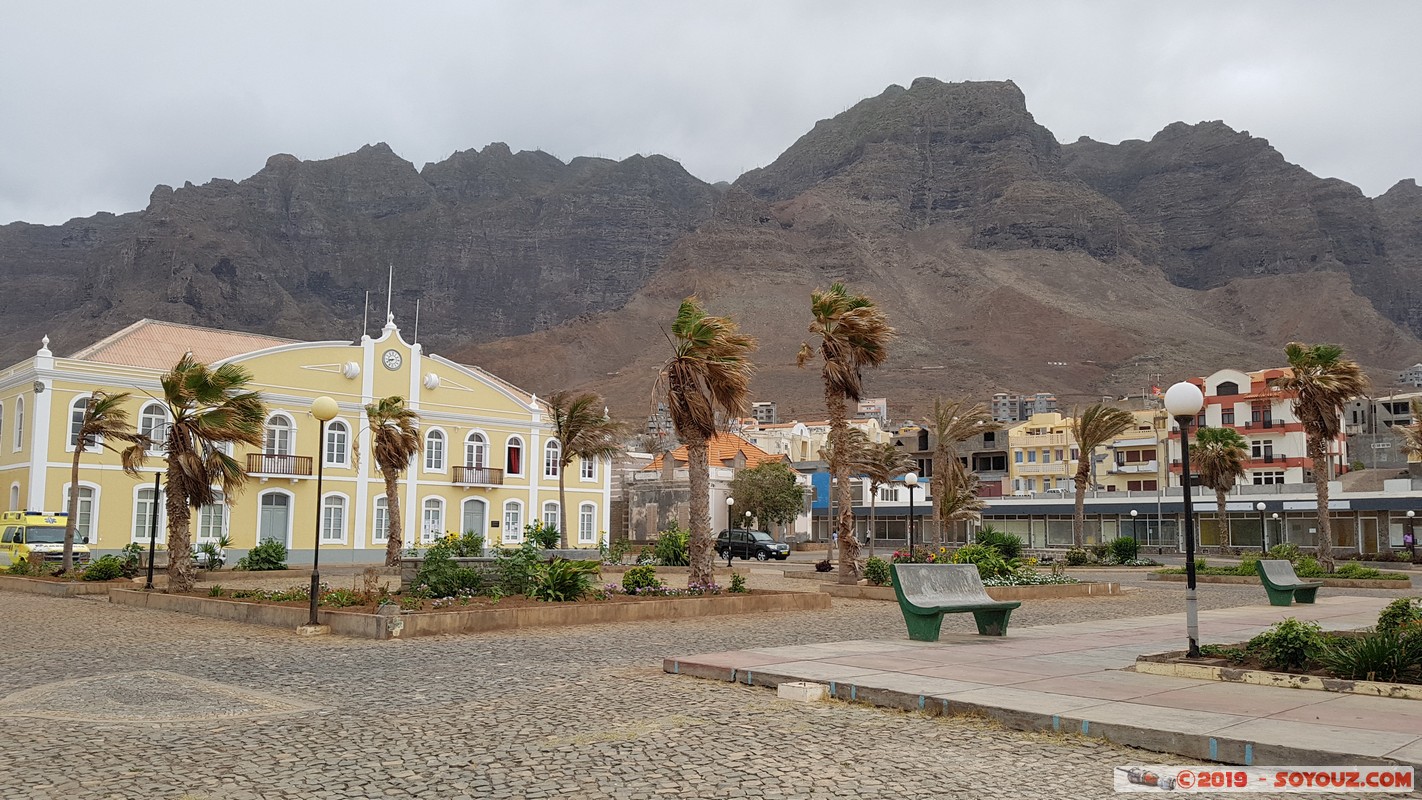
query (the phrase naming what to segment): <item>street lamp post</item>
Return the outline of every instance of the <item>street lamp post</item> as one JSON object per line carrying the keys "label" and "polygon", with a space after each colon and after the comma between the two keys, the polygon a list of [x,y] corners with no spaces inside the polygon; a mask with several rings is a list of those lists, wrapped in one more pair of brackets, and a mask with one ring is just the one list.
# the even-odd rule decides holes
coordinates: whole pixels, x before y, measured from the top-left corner
{"label": "street lamp post", "polygon": [[907,556],[911,562],[913,558],[913,536],[914,510],[914,489],[918,482],[919,478],[917,474],[913,472],[909,472],[904,477],[904,483],[908,487],[909,497],[909,516],[906,531]]}
{"label": "street lamp post", "polygon": [[1255,507],[1259,514],[1261,525],[1261,553],[1267,552],[1267,533],[1265,512],[1266,510],[1266,504],[1262,501],[1258,501]]}
{"label": "street lamp post", "polygon": [[1409,560],[1415,562],[1416,560],[1416,537],[1414,523],[1415,511],[1410,510],[1406,512],[1406,522],[1404,532],[1404,543],[1409,553]]}
{"label": "street lamp post", "polygon": [[1165,404],[1168,413],[1175,418],[1180,427],[1182,452],[1182,479],[1184,503],[1184,530],[1187,580],[1186,601],[1186,619],[1188,643],[1187,657],[1196,658],[1200,657],[1198,620],[1197,581],[1195,561],[1195,536],[1193,516],[1190,473],[1189,438],[1189,426],[1204,405],[1204,398],[1200,389],[1193,384],[1183,381],[1173,385],[1166,393]]}
{"label": "street lamp post", "polygon": [[313,562],[310,589],[308,626],[318,626],[319,584],[319,555],[322,530],[323,483],[325,439],[324,434],[326,423],[337,415],[339,408],[335,400],[323,395],[312,401],[310,408],[311,414],[319,421],[317,455],[317,493],[315,503],[315,531],[313,553]]}
{"label": "street lamp post", "polygon": [[727,513],[727,545],[726,549],[727,567],[731,569],[733,557],[733,546],[735,538],[734,532],[728,529],[733,528],[734,519],[733,521],[732,509],[736,501],[733,496],[726,497]]}
{"label": "street lamp post", "polygon": [[1283,537],[1283,530],[1281,524],[1281,518],[1279,512],[1274,512],[1271,516],[1272,520],[1275,522],[1276,530],[1280,532],[1279,540],[1282,541]]}
{"label": "street lamp post", "polygon": [[1133,509],[1129,512],[1132,519],[1132,537],[1138,550],[1139,542],[1137,530],[1137,523],[1136,519],[1138,515],[1138,510]]}
{"label": "street lamp post", "polygon": [[151,590],[155,588],[153,583],[155,550],[156,550],[156,531],[159,509],[159,480],[162,472],[155,472],[153,492],[153,502],[151,507],[150,530],[150,543],[148,557],[147,578],[145,586],[145,590]]}

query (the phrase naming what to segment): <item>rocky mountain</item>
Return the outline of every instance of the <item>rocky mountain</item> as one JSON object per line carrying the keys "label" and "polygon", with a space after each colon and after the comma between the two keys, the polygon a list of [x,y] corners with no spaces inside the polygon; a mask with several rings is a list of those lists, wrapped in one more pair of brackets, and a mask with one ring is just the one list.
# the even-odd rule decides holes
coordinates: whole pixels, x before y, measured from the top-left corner
{"label": "rocky mountain", "polygon": [[0,272],[26,297],[27,313],[7,318],[4,356],[24,358],[42,333],[62,331],[72,350],[143,315],[299,337],[356,335],[365,289],[380,297],[387,264],[396,264],[400,322],[409,331],[414,297],[421,298],[421,339],[436,352],[477,363],[539,393],[571,385],[598,387],[626,417],[646,413],[655,369],[667,351],[664,331],[681,297],[698,293],[715,313],[733,314],[762,341],[755,392],[793,415],[821,414],[817,373],[792,366],[807,324],[809,291],[841,279],[881,301],[901,334],[889,364],[868,379],[869,392],[893,397],[895,416],[921,411],[934,394],[1043,389],[1077,403],[1227,366],[1255,368],[1278,363],[1283,342],[1337,341],[1366,364],[1385,372],[1422,360],[1421,321],[1410,288],[1422,272],[1422,189],[1406,180],[1378,199],[1290,164],[1265,141],[1216,123],[1171,124],[1149,142],[1058,144],[1011,82],[952,84],[921,78],[908,88],[895,86],[814,127],[771,164],[728,185],[707,186],[664,157],[560,160],[495,144],[417,169],[380,144],[325,162],[276,155],[251,179],[156,190],[147,210],[120,216],[104,214],[54,227],[0,226]]}

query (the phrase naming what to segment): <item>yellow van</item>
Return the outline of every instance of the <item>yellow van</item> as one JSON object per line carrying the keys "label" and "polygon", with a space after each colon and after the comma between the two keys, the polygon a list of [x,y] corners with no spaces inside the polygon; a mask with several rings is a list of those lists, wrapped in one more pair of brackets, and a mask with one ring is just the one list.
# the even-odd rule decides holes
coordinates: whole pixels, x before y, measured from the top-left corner
{"label": "yellow van", "polygon": [[[67,521],[67,513],[44,513],[27,511],[0,512],[0,567],[28,560],[31,553],[42,553],[45,561],[60,562],[63,557],[63,545]],[[92,557],[86,539],[77,532],[72,554],[76,563],[87,563]]]}

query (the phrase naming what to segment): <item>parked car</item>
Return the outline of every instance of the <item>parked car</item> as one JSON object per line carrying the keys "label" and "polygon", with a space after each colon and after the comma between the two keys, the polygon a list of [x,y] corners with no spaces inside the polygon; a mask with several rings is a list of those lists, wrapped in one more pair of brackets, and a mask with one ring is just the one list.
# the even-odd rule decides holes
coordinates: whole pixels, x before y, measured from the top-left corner
{"label": "parked car", "polygon": [[784,561],[788,558],[790,551],[789,544],[776,542],[768,532],[739,529],[728,529],[720,532],[715,543],[715,551],[719,557],[726,558],[729,550],[730,556],[745,559],[754,558],[760,561],[765,561],[773,558]]}

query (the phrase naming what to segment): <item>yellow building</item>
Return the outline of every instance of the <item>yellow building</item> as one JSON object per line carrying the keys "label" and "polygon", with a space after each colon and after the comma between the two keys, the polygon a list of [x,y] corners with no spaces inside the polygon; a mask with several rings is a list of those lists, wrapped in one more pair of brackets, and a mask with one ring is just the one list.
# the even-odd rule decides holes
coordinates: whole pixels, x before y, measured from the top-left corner
{"label": "yellow building", "polygon": [[1071,432],[1072,420],[1056,412],[1035,413],[1026,421],[1008,430],[1009,464],[1009,479],[1013,494],[1026,494],[1050,491],[1070,494],[1073,490],[1072,480],[1076,470],[1077,448]]}
{"label": "yellow building", "polygon": [[1166,448],[1168,435],[1164,411],[1147,409],[1131,411],[1135,423],[1132,428],[1115,437],[1104,449],[1108,455],[1096,465],[1094,484],[1106,491],[1156,491],[1165,485]]}
{"label": "yellow building", "polygon": [[[448,531],[483,533],[491,546],[521,543],[526,523],[558,521],[558,442],[550,436],[546,405],[533,396],[477,368],[457,364],[405,341],[390,317],[377,338],[362,336],[359,341],[306,342],[143,320],[64,359],[52,355],[48,336],[35,356],[0,373],[0,479],[8,490],[8,509],[60,511],[66,507],[77,428],[91,392],[131,392],[130,417],[140,430],[160,436],[166,418],[159,379],[186,351],[206,363],[235,363],[250,371],[268,409],[265,447],[233,453],[251,476],[241,495],[194,513],[194,541],[207,541],[226,533],[239,553],[264,538],[284,541],[294,562],[310,561],[317,524],[317,473],[321,472],[320,522],[322,562],[381,560],[388,518],[383,482],[373,462],[364,406],[382,397],[400,394],[419,415],[425,448],[402,478],[400,500],[406,543],[429,540]],[[122,472],[115,454],[90,450],[81,460],[78,526],[93,550],[112,552],[131,542],[147,543],[154,505],[154,476],[163,469],[162,453],[153,452],[139,480]],[[609,525],[610,471],[608,463],[572,461],[566,480],[571,545],[594,548]],[[336,399],[340,414],[326,425],[325,443],[319,443],[319,423],[309,412],[311,401],[322,394]],[[159,496],[158,542],[166,540]]]}

